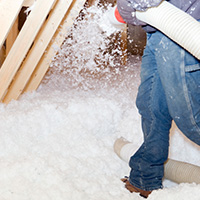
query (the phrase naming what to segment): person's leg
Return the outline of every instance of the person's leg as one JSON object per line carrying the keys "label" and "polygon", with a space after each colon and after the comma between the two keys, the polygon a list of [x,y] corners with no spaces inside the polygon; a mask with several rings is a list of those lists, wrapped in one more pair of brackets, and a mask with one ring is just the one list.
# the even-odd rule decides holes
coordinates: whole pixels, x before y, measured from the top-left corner
{"label": "person's leg", "polygon": [[200,61],[195,58],[189,53],[166,37],[164,35],[157,49],[156,54],[158,64],[159,63],[163,63],[163,65],[159,65],[158,69],[167,100],[168,107],[170,114],[178,127],[188,138],[200,146]]}
{"label": "person's leg", "polygon": [[[142,81],[139,90],[137,100],[137,105],[142,117],[142,124],[144,136],[144,142],[136,154],[131,157],[130,162],[131,171],[129,179],[131,184],[144,190],[152,190],[162,187],[163,166],[164,162],[167,158],[168,153],[169,131],[171,124],[171,120],[173,119],[181,131],[191,140],[200,146],[200,66],[199,61],[192,56],[178,45],[173,42],[161,33],[157,32],[151,36],[143,57],[141,76]],[[155,48],[155,52],[152,48]]]}
{"label": "person's leg", "polygon": [[157,68],[159,63],[157,63],[154,50],[155,45],[159,43],[160,37],[154,37],[154,34],[147,40],[147,46],[144,52],[142,60],[141,73],[141,83],[139,89],[136,103],[142,118],[142,127],[144,135],[144,141],[142,145],[139,149],[131,158],[129,163],[131,170],[129,178],[129,182],[134,186],[143,190],[150,191],[155,189],[162,188],[162,181],[164,173],[164,163],[168,157],[169,135],[169,131],[171,127],[171,123],[172,119],[169,113],[164,91],[161,82]]}

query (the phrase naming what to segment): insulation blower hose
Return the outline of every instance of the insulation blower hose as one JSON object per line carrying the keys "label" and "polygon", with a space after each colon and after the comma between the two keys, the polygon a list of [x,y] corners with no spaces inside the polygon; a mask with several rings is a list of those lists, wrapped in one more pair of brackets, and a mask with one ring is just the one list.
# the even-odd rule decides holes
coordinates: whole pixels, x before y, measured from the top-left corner
{"label": "insulation blower hose", "polygon": [[[164,165],[164,177],[167,179],[177,183],[193,183],[200,184],[200,167],[195,165],[184,162],[178,161],[172,159],[168,159],[166,163]],[[117,139],[114,144],[114,152],[123,160],[128,163],[130,159],[131,156],[136,152],[136,148],[134,144],[121,137],[122,138]]]}
{"label": "insulation blower hose", "polygon": [[[156,28],[162,32],[189,52],[198,59],[200,60],[200,24],[198,21],[188,14],[171,4],[166,1],[162,1],[157,7],[153,7],[148,9],[145,11],[136,11],[135,16],[140,20]],[[121,16],[119,16],[117,8],[115,6],[115,16],[116,20],[120,23],[123,23]],[[113,18],[111,21],[114,22]]]}

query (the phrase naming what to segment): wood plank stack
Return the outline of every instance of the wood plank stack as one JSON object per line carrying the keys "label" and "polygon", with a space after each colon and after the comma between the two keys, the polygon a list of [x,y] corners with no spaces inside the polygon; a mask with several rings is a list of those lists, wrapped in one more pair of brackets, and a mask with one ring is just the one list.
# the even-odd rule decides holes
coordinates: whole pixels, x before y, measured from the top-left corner
{"label": "wood plank stack", "polygon": [[[0,34],[0,102],[8,103],[13,99],[18,99],[20,95],[24,92],[32,91],[37,89],[48,69],[52,59],[56,53],[53,47],[56,46],[61,46],[67,33],[73,24],[75,19],[79,14],[84,5],[87,0],[12,0],[0,0],[0,25],[1,29]],[[18,17],[20,12],[23,7],[29,7],[30,11],[20,31],[18,29]]]}

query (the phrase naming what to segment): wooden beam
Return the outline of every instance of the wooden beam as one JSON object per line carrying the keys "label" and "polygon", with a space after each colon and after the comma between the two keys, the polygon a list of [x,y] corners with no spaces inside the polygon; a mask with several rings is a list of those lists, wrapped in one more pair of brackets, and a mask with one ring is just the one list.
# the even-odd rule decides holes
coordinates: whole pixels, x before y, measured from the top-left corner
{"label": "wooden beam", "polygon": [[[24,59],[28,51],[33,43],[36,36],[38,32],[45,20],[52,6],[55,2],[57,0],[44,0],[40,1],[36,1],[34,9],[31,12],[20,32],[14,44],[2,66],[0,70],[0,100],[2,100],[7,91],[8,88],[16,73]],[[17,0],[13,0],[14,3]]]}
{"label": "wooden beam", "polygon": [[32,47],[23,63],[9,88],[9,89],[6,95],[3,100],[4,103],[8,103],[13,99],[17,99],[20,95],[26,85],[34,70],[45,51],[49,43],[54,35],[65,15],[73,0],[59,0],[55,5],[54,9],[50,12],[48,18],[42,27],[42,28],[37,36],[33,46]]}
{"label": "wooden beam", "polygon": [[36,0],[24,0],[23,6],[25,7],[29,7],[33,5]]}
{"label": "wooden beam", "polygon": [[22,5],[24,1],[25,0],[1,0],[0,3],[0,25],[1,29],[0,34],[0,50],[9,32],[13,25],[16,20],[17,17],[21,9]]}
{"label": "wooden beam", "polygon": [[0,50],[0,69],[2,64],[3,64],[5,57],[5,47],[3,45],[2,48]]}
{"label": "wooden beam", "polygon": [[18,27],[18,18],[17,18],[7,37],[6,42],[6,54],[7,56],[11,48],[14,43],[14,42],[16,39],[19,32]]}
{"label": "wooden beam", "polygon": [[70,7],[65,16],[62,22],[60,27],[55,34],[54,38],[53,39],[46,50],[46,52],[43,56],[32,75],[31,78],[26,86],[24,90],[24,92],[27,92],[36,90],[41,82],[47,71],[53,58],[56,54],[54,46],[60,47],[62,44],[65,38],[69,33],[74,22],[76,18],[79,14],[85,3],[85,0],[73,0],[73,2]]}
{"label": "wooden beam", "polygon": [[[22,6],[25,7],[30,7],[38,0],[24,0],[24,2]],[[51,6],[54,7],[54,6],[55,5]]]}

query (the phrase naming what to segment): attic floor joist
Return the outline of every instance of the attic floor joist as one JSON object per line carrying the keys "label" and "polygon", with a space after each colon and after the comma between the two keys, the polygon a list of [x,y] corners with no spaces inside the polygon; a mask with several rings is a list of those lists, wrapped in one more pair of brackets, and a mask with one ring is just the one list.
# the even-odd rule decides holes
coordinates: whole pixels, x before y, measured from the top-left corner
{"label": "attic floor joist", "polygon": [[0,34],[0,50],[5,40],[8,35],[8,34],[18,15],[24,2],[24,0],[1,0],[0,3],[0,25],[1,29]]}
{"label": "attic floor joist", "polygon": [[[37,89],[45,75],[53,58],[56,54],[54,46],[60,47],[69,33],[74,22],[87,1],[88,6],[94,5],[92,4],[98,0],[29,0],[0,0],[0,25],[2,29],[0,33],[0,44],[6,46],[6,57],[4,61],[0,60],[2,64],[0,67],[0,102],[8,103],[13,99],[15,100],[19,98],[22,93],[32,91]],[[22,7],[31,7],[30,12],[22,28],[18,34],[17,25],[17,17]],[[13,42],[11,45],[8,41],[9,36]],[[12,32],[10,36],[7,35],[13,29],[17,32]],[[5,39],[7,40],[5,44]]]}
{"label": "attic floor joist", "polygon": [[27,92],[36,90],[40,84],[42,80],[48,69],[53,57],[56,53],[54,47],[54,46],[61,47],[66,35],[68,35],[73,24],[80,11],[85,3],[85,0],[75,0],[77,1],[73,1],[64,18],[61,23],[60,27],[59,28],[56,32],[52,40],[46,50],[46,52],[45,54],[40,61],[37,66],[24,90],[24,92]]}
{"label": "attic floor joist", "polygon": [[[24,1],[20,0],[21,4],[17,6],[17,10],[15,14],[7,28],[7,32],[9,32],[20,9],[20,6],[29,6],[34,4],[33,8],[24,24],[7,56],[0,69],[0,100],[5,103],[9,103],[13,99],[17,99],[24,92],[35,90],[39,85],[49,67],[52,58],[56,53],[53,47],[54,45],[61,46],[67,33],[73,24],[75,19],[84,5],[86,0],[48,0],[36,1],[26,0]],[[14,2],[20,2],[15,0],[2,0],[9,2],[11,7],[14,9],[11,5]],[[2,44],[5,39],[7,34],[5,32],[4,37],[0,37]],[[4,22],[3,18],[0,18],[0,24]],[[0,12],[1,10],[1,3],[0,5]]]}

